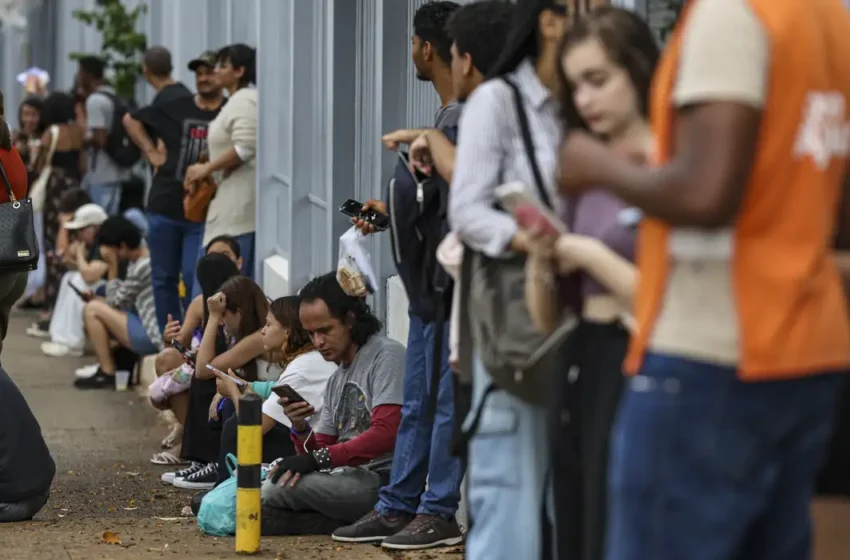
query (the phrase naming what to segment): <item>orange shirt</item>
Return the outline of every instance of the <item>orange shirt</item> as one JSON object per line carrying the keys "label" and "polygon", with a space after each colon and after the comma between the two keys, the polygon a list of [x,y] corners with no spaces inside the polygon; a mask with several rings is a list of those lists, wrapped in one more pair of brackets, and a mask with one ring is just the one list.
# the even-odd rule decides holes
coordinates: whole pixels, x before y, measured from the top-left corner
{"label": "orange shirt", "polygon": [[[748,0],[771,41],[767,89],[756,156],[733,233],[732,282],[739,332],[739,377],[748,380],[781,379],[850,367],[850,329],[840,277],[831,254],[841,187],[850,148],[850,128],[844,106],[850,97],[850,16],[840,0]],[[670,226],[656,219],[645,219],[639,232],[637,262],[641,273],[634,306],[638,329],[624,367],[631,373],[638,371],[663,300],[670,268]],[[673,129],[675,112],[672,96],[678,70],[682,34],[691,10],[686,9],[658,67],[653,86],[651,112],[660,165],[670,161],[674,147]],[[690,0],[689,8],[698,2],[711,0]]]}
{"label": "orange shirt", "polygon": [[[6,173],[15,196],[19,200],[25,198],[28,190],[28,179],[27,170],[17,150],[14,147],[10,150],[4,150],[0,149],[0,161]],[[0,203],[10,202],[8,193],[0,178]]]}

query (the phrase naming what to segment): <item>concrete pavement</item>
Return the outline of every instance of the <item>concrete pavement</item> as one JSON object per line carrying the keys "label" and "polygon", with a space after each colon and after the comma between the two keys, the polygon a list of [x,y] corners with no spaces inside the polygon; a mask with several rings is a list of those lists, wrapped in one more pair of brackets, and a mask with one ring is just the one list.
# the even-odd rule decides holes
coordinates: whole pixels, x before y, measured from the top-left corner
{"label": "concrete pavement", "polygon": [[[93,360],[47,358],[39,350],[40,341],[23,334],[33,315],[14,315],[3,350],[3,365],[24,393],[38,420],[57,464],[57,474],[48,504],[33,522],[0,526],[0,558],[12,560],[51,560],[179,558],[235,558],[232,539],[220,539],[202,536],[194,519],[180,516],[182,508],[190,503],[191,492],[178,490],[160,483],[162,469],[147,462],[167,431],[145,399],[133,392],[119,393],[103,390],[79,391],[72,388],[73,370]],[[372,546],[338,546],[327,538],[263,538],[263,552],[257,557],[296,560],[373,560],[391,557]],[[816,560],[850,560],[850,501],[819,501],[814,507],[817,529]],[[395,558],[460,560],[461,555],[435,551],[412,555],[392,555]],[[113,532],[121,544],[104,544],[104,532]]]}

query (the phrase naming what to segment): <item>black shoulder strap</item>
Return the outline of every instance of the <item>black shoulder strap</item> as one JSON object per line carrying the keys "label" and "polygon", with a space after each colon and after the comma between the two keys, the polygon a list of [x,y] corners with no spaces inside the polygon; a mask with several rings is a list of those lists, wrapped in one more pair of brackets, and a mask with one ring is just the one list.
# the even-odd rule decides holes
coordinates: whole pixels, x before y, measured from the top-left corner
{"label": "black shoulder strap", "polygon": [[[0,163],[0,179],[2,179],[3,186],[7,193],[9,197],[9,202],[16,202],[17,200],[14,194],[12,186],[9,180],[6,171],[1,161]],[[5,126],[5,123],[0,123],[0,126]]]}
{"label": "black shoulder strap", "polygon": [[521,134],[526,152],[534,177],[539,196],[543,202],[548,208],[552,209],[553,205],[549,194],[544,183],[535,154],[535,150],[527,115],[519,88],[514,82],[506,77],[502,79],[512,90],[514,96],[515,106]]}

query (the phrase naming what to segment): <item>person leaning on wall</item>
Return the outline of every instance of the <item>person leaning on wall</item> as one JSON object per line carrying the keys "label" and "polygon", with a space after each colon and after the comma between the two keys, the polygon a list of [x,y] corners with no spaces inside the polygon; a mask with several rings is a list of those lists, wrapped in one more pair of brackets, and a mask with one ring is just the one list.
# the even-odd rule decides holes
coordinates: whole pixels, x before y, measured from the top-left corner
{"label": "person leaning on wall", "polygon": [[[5,119],[3,92],[0,90],[0,162],[9,181],[12,190],[16,198],[21,199],[26,196],[28,186],[27,169],[18,152],[13,146],[11,131]],[[10,312],[13,306],[22,296],[26,287],[28,273],[24,271],[15,271],[13,272],[0,272],[0,352],[2,352],[2,342],[5,338],[9,320]],[[0,205],[9,201],[9,194],[4,186],[0,184]]]}

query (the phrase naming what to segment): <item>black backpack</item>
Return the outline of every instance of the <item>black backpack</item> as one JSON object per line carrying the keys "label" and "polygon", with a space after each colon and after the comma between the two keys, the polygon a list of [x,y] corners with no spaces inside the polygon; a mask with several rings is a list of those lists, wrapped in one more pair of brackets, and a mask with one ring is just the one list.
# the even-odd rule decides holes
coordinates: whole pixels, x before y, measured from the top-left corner
{"label": "black backpack", "polygon": [[141,151],[129,137],[123,124],[123,117],[137,108],[133,102],[111,93],[102,90],[98,92],[107,96],[113,104],[113,116],[104,150],[120,168],[131,168],[141,160]]}
{"label": "black backpack", "polygon": [[[447,215],[449,184],[435,173],[430,177],[412,173],[400,157],[389,182],[387,195],[389,219],[391,223],[390,232],[393,256],[399,276],[405,288],[412,312],[425,322],[435,322],[448,317],[446,310],[450,309],[453,283],[451,277],[438,262],[436,256],[437,248],[449,230]],[[454,144],[457,131],[456,126],[442,130]]]}

